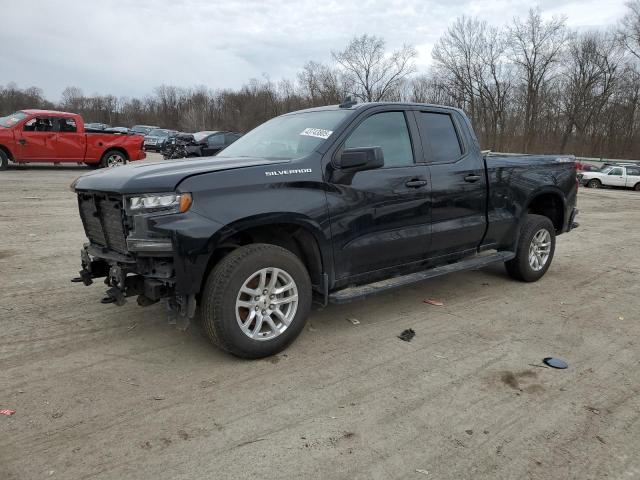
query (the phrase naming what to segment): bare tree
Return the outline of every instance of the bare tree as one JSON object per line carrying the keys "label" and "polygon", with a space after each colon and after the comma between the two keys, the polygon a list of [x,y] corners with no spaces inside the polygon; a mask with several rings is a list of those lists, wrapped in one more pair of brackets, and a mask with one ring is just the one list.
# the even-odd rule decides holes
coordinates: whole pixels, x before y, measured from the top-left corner
{"label": "bare tree", "polygon": [[640,60],[640,0],[631,0],[626,3],[628,10],[627,14],[622,19],[618,31],[619,37],[625,49],[637,59]]}
{"label": "bare tree", "polygon": [[[607,33],[593,32],[588,32],[583,34],[573,36],[570,40],[562,74],[563,79],[561,103],[566,122],[560,148],[563,153],[574,128],[579,137],[583,138],[587,130],[594,122],[606,106],[615,89],[622,57],[613,35]],[[582,148],[587,147],[583,141]]]}
{"label": "bare tree", "polygon": [[546,22],[542,18],[539,10],[531,9],[524,21],[518,18],[514,18],[513,25],[509,28],[510,40],[511,59],[518,68],[524,87],[523,138],[522,147],[525,152],[529,151],[534,135],[539,114],[540,94],[545,85],[552,75],[554,67],[558,61],[565,42],[565,18],[554,18]]}
{"label": "bare tree", "polygon": [[418,54],[412,46],[404,45],[402,49],[393,52],[387,56],[385,52],[385,41],[381,38],[366,34],[352,39],[344,50],[339,52],[332,52],[333,59],[340,67],[343,74],[349,83],[353,85],[355,95],[365,101],[380,101],[388,98],[406,77],[415,71],[415,58]]}

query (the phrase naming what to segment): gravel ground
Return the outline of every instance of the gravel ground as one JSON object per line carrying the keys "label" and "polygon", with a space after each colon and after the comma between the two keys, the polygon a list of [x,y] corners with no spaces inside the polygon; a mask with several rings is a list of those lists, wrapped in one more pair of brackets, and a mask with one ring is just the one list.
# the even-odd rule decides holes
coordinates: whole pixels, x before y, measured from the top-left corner
{"label": "gravel ground", "polygon": [[[71,180],[87,170],[81,168],[33,166],[0,173],[0,408],[16,409],[14,416],[0,416],[0,480],[55,478],[66,479],[342,478],[541,479],[640,478],[640,357],[639,352],[640,194],[626,191],[580,190],[580,229],[559,238],[554,262],[544,279],[532,285],[508,279],[501,266],[450,275],[364,301],[314,312],[302,336],[284,353],[261,361],[242,361],[214,349],[196,325],[183,332],[168,324],[162,307],[139,308],[133,301],[122,307],[99,304],[105,285],[82,286],[68,282],[79,270],[79,253],[84,237],[73,194],[67,188]],[[568,360],[568,370],[545,369],[540,360],[550,354]],[[407,327],[417,332],[411,343],[396,338]],[[425,298],[441,299],[445,306],[423,304]]]}

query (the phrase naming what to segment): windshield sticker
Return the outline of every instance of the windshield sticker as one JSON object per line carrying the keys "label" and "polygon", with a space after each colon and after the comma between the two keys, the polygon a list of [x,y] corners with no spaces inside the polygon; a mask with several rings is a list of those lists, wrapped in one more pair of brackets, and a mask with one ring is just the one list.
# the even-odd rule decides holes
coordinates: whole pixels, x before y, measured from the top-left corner
{"label": "windshield sticker", "polygon": [[334,131],[324,129],[316,128],[307,128],[301,132],[300,135],[309,136],[318,138],[327,139],[333,132]]}

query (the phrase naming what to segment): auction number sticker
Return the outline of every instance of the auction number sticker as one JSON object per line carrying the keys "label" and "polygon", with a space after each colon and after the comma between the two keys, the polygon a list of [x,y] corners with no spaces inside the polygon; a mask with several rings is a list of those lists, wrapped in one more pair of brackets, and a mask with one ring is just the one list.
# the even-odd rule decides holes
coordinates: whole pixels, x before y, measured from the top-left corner
{"label": "auction number sticker", "polygon": [[333,132],[334,131],[324,129],[316,128],[307,128],[301,132],[300,135],[309,136],[318,138],[327,139]]}

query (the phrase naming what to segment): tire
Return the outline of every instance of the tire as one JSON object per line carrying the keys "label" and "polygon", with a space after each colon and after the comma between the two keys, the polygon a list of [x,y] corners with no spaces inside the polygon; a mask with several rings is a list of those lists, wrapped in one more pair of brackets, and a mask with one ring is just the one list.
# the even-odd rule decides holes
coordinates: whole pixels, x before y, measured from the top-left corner
{"label": "tire", "polygon": [[9,169],[8,168],[9,160],[7,154],[2,150],[0,150],[0,171]]}
{"label": "tire", "polygon": [[600,180],[596,179],[592,179],[587,182],[587,187],[592,188],[600,188],[602,187],[602,183]]}
{"label": "tire", "polygon": [[[505,263],[508,274],[513,278],[521,281],[530,282],[534,282],[540,279],[547,271],[552,261],[555,250],[555,229],[550,219],[545,216],[530,214],[525,217],[521,230],[515,258]],[[538,256],[532,251],[537,248]],[[543,259],[542,266],[539,265]],[[534,259],[529,258],[533,255]]]}
{"label": "tire", "polygon": [[[288,250],[278,246],[267,244],[250,244],[236,249],[221,260],[210,273],[202,293],[201,310],[201,320],[205,331],[214,344],[234,355],[242,358],[253,359],[271,356],[285,349],[302,331],[310,311],[312,298],[311,283],[307,270],[301,260]],[[275,273],[275,287],[269,290],[269,284]],[[285,286],[290,287],[282,292],[274,291]],[[245,292],[250,289],[255,289],[251,295]],[[264,278],[260,272],[265,272]],[[280,314],[276,315],[275,308]]]}
{"label": "tire", "polygon": [[120,165],[125,165],[127,162],[127,158],[125,154],[118,150],[107,150],[101,158],[100,165],[101,168],[109,168]]}
{"label": "tire", "polygon": [[640,182],[638,183],[634,186],[634,190],[636,191],[640,191]]}

